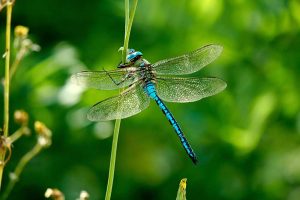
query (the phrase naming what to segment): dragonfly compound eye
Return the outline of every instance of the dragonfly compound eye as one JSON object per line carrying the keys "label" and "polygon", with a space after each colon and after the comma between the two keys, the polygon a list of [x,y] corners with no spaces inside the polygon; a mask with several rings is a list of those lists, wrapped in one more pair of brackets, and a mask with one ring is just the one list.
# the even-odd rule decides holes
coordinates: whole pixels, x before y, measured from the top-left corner
{"label": "dragonfly compound eye", "polygon": [[128,54],[131,54],[135,52],[135,50],[133,49],[128,49]]}
{"label": "dragonfly compound eye", "polygon": [[[141,56],[144,55],[142,53],[138,51],[134,51],[135,50],[131,49],[130,48],[129,53],[127,56],[127,58],[126,58],[128,62],[132,62],[136,60]],[[133,52],[131,54],[130,51],[133,50]]]}

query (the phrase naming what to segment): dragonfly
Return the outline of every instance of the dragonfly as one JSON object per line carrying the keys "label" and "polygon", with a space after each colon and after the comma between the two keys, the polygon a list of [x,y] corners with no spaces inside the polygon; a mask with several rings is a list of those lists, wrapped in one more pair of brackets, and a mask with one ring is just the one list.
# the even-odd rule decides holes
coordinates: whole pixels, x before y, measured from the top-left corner
{"label": "dragonfly", "polygon": [[152,64],[144,58],[142,52],[129,49],[126,58],[126,64],[120,64],[117,69],[109,71],[104,70],[98,71],[83,71],[75,74],[71,77],[76,83],[87,87],[94,88],[101,90],[113,90],[123,88],[119,95],[108,98],[97,103],[91,107],[87,114],[87,118],[92,121],[104,121],[127,118],[139,113],[148,107],[151,99],[155,101],[173,128],[186,152],[195,165],[197,162],[197,157],[178,123],[164,102],[184,103],[197,101],[203,98],[214,95],[224,90],[227,86],[226,82],[221,79],[213,77],[182,77],[182,75],[186,75],[194,73],[198,71],[215,60],[222,52],[222,46],[214,44],[210,44],[180,56],[159,61]]}

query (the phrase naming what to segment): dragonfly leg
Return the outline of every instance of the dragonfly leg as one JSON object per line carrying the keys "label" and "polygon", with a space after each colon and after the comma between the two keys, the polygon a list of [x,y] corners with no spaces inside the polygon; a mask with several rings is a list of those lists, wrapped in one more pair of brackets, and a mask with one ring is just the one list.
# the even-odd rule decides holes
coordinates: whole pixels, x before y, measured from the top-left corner
{"label": "dragonfly leg", "polygon": [[121,78],[123,79],[119,82],[116,82],[114,78],[113,80],[113,78],[110,74],[109,72],[104,69],[103,70],[109,77],[114,83],[115,84],[118,86],[123,83],[126,79],[125,78]]}
{"label": "dragonfly leg", "polygon": [[132,63],[125,63],[127,64],[120,63],[117,68],[124,68],[132,66]]}

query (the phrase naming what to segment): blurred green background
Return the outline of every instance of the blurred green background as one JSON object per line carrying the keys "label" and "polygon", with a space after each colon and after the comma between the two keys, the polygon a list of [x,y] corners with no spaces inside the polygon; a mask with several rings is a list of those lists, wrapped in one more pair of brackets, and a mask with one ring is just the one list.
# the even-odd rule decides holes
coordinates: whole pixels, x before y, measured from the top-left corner
{"label": "blurred green background", "polygon": [[[198,102],[186,104],[167,104],[181,126],[199,158],[200,164],[194,166],[185,153],[171,127],[153,101],[147,110],[121,122],[121,126],[112,199],[175,199],[180,178],[188,178],[187,193],[188,199],[252,199],[269,200],[280,199],[297,200],[300,196],[300,91],[299,87],[300,71],[300,2],[296,0],[247,1],[239,0],[228,1],[222,0],[165,0],[139,1],[130,39],[130,46],[143,52],[146,59],[153,62],[166,58],[176,56],[210,43],[222,44],[224,50],[221,57],[195,75],[221,77],[228,85],[225,91],[217,95]],[[89,191],[91,199],[104,199],[106,187],[114,121],[93,123],[86,120],[86,114],[89,107],[101,100],[114,95],[117,91],[82,90],[70,83],[69,77],[73,73],[86,70],[114,69],[121,60],[121,55],[117,51],[123,43],[124,27],[124,1],[94,0],[89,1],[71,0],[61,1],[45,0],[17,1],[13,11],[13,25],[24,25],[29,27],[31,39],[42,46],[42,50],[37,53],[32,53],[24,59],[11,84],[11,133],[19,127],[13,122],[12,114],[15,109],[25,109],[30,115],[30,127],[36,119],[43,122],[53,131],[53,144],[32,160],[25,169],[9,199],[44,199],[43,195],[47,187],[56,187],[65,193],[66,199],[75,199],[81,190]],[[32,148],[36,141],[33,135],[21,139],[14,144],[12,158],[5,171],[4,188],[8,181],[8,172],[12,171],[23,154]],[[5,11],[1,11],[1,52],[4,52]],[[1,78],[5,67],[1,67]],[[0,65],[5,66],[2,59]],[[3,106],[3,97],[0,102]]]}

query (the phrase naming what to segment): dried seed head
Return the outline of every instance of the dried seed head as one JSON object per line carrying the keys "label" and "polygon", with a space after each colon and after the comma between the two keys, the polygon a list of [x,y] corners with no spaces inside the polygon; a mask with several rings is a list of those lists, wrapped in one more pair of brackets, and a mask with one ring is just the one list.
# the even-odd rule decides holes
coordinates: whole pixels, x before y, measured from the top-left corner
{"label": "dried seed head", "polygon": [[30,47],[30,50],[33,51],[37,52],[41,50],[41,48],[38,44],[32,43]]}
{"label": "dried seed head", "polygon": [[25,38],[28,36],[29,28],[21,25],[19,25],[15,27],[14,32],[16,37]]}
{"label": "dried seed head", "polygon": [[[1,160],[0,162],[0,166],[2,166],[6,165],[6,163],[10,160],[11,154],[11,143],[9,139],[9,138],[6,137],[2,135],[0,137],[0,151],[5,152],[5,150],[7,155],[4,155],[5,160]],[[3,130],[1,129],[0,129],[1,132]]]}
{"label": "dried seed head", "polygon": [[41,47],[37,44],[33,43],[31,40],[26,38],[27,39],[22,40],[22,47],[23,47],[28,51],[40,51]]}
{"label": "dried seed head", "polygon": [[26,125],[28,124],[28,113],[23,110],[16,110],[14,113],[14,119],[17,124]]}
{"label": "dried seed head", "polygon": [[85,191],[81,191],[80,196],[78,200],[88,200],[89,198],[89,194]]}
{"label": "dried seed head", "polygon": [[55,200],[64,200],[65,198],[63,193],[59,190],[55,188],[54,189],[48,188],[45,193],[46,194],[44,194],[46,198],[51,198]]}
{"label": "dried seed head", "polygon": [[16,1],[14,0],[1,0],[1,2],[2,4],[13,3]]}
{"label": "dried seed head", "polygon": [[14,173],[12,172],[10,173],[9,174],[9,178],[13,181],[18,181],[19,177]]}
{"label": "dried seed head", "polygon": [[38,51],[41,49],[39,45],[32,42],[28,37],[29,28],[19,25],[15,27],[15,31],[14,46],[17,51],[17,59],[21,59],[26,55],[32,51]]}
{"label": "dried seed head", "polygon": [[1,0],[0,3],[0,11],[9,4],[12,4],[16,1],[14,0]]}
{"label": "dried seed head", "polygon": [[41,146],[45,148],[51,145],[52,139],[51,141],[52,134],[51,130],[46,127],[45,124],[39,121],[36,121],[34,124],[35,131],[38,135],[38,142]]}

